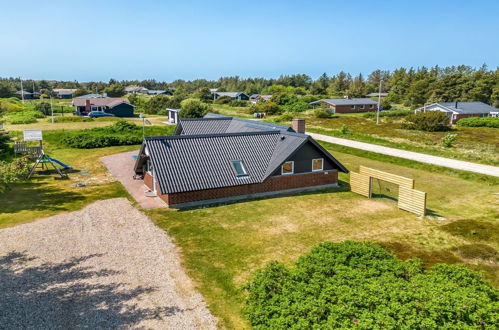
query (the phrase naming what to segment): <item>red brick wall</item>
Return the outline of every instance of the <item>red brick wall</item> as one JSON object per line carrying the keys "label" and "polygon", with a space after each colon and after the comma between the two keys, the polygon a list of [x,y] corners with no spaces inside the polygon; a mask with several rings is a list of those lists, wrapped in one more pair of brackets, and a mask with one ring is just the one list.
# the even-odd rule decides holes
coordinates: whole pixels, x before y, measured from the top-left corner
{"label": "red brick wall", "polygon": [[146,172],[144,175],[144,184],[152,190],[153,188],[153,180],[152,176],[148,173]]}
{"label": "red brick wall", "polygon": [[338,170],[328,171],[272,177],[262,183],[203,190],[159,195],[167,204],[171,205],[198,201],[245,195],[285,190],[292,189],[334,184],[338,182]]}

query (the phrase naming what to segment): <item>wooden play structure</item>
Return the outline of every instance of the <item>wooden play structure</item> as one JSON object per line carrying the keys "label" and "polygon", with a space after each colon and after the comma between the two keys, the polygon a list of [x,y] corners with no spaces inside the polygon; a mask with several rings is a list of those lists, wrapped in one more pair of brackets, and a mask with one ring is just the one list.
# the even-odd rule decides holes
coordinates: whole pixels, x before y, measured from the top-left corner
{"label": "wooden play structure", "polygon": [[374,169],[362,166],[360,166],[359,173],[350,172],[350,181],[351,191],[369,198],[372,198],[372,186],[374,178],[398,185],[398,208],[407,211],[423,216],[426,214],[426,192],[415,190],[414,187],[415,181],[412,179],[400,176]]}

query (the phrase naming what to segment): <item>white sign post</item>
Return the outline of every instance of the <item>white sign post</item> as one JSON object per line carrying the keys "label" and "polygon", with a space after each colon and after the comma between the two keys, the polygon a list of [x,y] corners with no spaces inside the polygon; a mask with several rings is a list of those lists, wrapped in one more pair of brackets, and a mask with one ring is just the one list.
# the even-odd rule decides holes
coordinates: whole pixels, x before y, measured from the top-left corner
{"label": "white sign post", "polygon": [[42,131],[40,130],[25,130],[24,129],[23,134],[24,141],[42,141]]}

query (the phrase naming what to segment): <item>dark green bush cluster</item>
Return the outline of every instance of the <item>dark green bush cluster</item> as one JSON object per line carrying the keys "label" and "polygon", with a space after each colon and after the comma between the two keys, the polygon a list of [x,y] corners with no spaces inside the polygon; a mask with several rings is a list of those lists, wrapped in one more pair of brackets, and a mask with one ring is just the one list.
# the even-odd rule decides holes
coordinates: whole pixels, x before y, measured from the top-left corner
{"label": "dark green bush cluster", "polygon": [[[409,110],[393,110],[389,111],[382,111],[379,113],[380,117],[401,117],[413,114],[413,111]],[[368,118],[372,118],[376,117],[376,112],[367,112],[362,114],[362,116]]]}
{"label": "dark green bush cluster", "polygon": [[249,109],[250,114],[251,113],[264,113],[267,115],[278,115],[282,113],[282,109],[279,105],[272,101],[267,101],[265,102],[258,102],[257,104],[253,104]]}
{"label": "dark green bush cluster", "polygon": [[219,104],[230,104],[230,103],[233,99],[231,97],[227,96],[222,96],[218,98],[212,103]]}
{"label": "dark green bush cluster", "polygon": [[45,116],[40,112],[38,111],[29,110],[25,111],[13,112],[7,115],[5,119],[10,124],[26,124],[33,123],[37,122],[37,118],[44,118]]}
{"label": "dark green bush cluster", "polygon": [[122,120],[121,120],[107,127],[87,129],[71,133],[67,133],[62,142],[67,145],[74,148],[88,149],[89,148],[98,148],[112,146],[142,144],[142,128],[132,123]]}
{"label": "dark green bush cluster", "polygon": [[314,117],[317,118],[331,118],[333,114],[332,113],[331,111],[325,108],[318,108],[314,110]]}
{"label": "dark green bush cluster", "polygon": [[272,262],[256,273],[252,281],[246,288],[248,293],[245,312],[252,326],[257,329],[332,329],[337,328],[386,329],[494,329],[499,319],[498,291],[482,280],[478,273],[463,267],[441,264],[436,265],[427,270],[423,269],[420,262],[412,259],[401,262],[377,244],[366,242],[357,242],[348,241],[340,243],[323,243],[314,248],[309,254],[300,258],[292,268],[277,262]]}
{"label": "dark green bush cluster", "polygon": [[499,117],[468,117],[470,118],[465,118],[461,119],[457,122],[457,126],[468,127],[482,127],[499,128]]}
{"label": "dark green bush cluster", "polygon": [[444,112],[436,111],[429,111],[427,112],[420,112],[413,114],[409,115],[405,118],[406,122],[404,123],[403,128],[412,129],[431,132],[442,131],[446,131],[450,129],[450,121],[448,116]]}
{"label": "dark green bush cluster", "polygon": [[[58,116],[53,118],[54,122],[58,123],[67,122],[88,122],[93,121],[93,119],[89,117],[75,116]],[[50,118],[49,117],[48,122],[52,122],[52,118]]]}
{"label": "dark green bush cluster", "polygon": [[231,100],[229,103],[230,106],[235,107],[246,107],[248,105],[248,101],[242,100]]}

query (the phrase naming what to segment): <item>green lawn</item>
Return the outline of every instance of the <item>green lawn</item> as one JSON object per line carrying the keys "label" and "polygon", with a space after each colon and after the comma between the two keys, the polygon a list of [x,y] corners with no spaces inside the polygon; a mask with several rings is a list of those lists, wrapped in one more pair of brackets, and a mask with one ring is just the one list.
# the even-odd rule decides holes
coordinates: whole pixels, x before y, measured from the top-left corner
{"label": "green lawn", "polygon": [[[220,320],[222,326],[233,329],[246,328],[248,324],[241,315],[244,295],[241,289],[254,271],[273,259],[289,264],[316,244],[323,241],[360,240],[371,240],[379,242],[402,258],[418,256],[428,265],[438,262],[461,263],[482,271],[495,285],[499,285],[497,255],[499,247],[499,229],[497,225],[499,181],[493,178],[462,178],[389,163],[390,160],[380,161],[331,150],[336,157],[351,170],[357,170],[360,164],[406,176],[416,179],[416,189],[428,192],[428,206],[432,216],[421,219],[414,215],[397,209],[394,202],[383,199],[367,199],[348,191],[348,175],[340,174],[341,188],[286,197],[271,198],[185,211],[155,210],[148,212],[158,225],[174,237],[184,256],[184,263],[190,274],[195,280],[213,312]],[[468,235],[471,231],[485,234],[478,239]],[[452,224],[461,224],[457,230],[451,230]]]}

